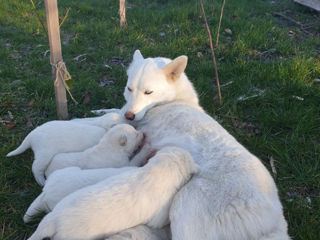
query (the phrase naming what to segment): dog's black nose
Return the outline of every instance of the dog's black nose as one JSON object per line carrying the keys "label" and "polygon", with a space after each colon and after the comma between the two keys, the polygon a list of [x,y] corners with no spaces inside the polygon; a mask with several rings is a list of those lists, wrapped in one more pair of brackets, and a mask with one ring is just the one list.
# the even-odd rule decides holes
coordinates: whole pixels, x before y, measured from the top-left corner
{"label": "dog's black nose", "polygon": [[135,114],[131,112],[126,112],[125,115],[126,119],[130,120],[134,120],[135,116]]}

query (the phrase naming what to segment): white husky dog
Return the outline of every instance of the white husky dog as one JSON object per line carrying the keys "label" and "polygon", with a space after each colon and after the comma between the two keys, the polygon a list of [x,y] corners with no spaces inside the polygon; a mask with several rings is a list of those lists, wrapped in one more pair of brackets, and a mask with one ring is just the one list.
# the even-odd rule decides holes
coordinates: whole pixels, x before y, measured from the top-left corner
{"label": "white husky dog", "polygon": [[33,174],[39,185],[44,185],[45,181],[45,171],[53,156],[58,153],[82,151],[92,146],[97,144],[107,130],[116,124],[124,122],[123,118],[117,113],[110,113],[102,117],[92,125],[82,124],[76,121],[52,121],[45,123],[38,127],[28,134],[20,146],[15,150],[7,154],[8,157],[20,154],[29,148],[32,148],[35,158],[32,167]]}
{"label": "white husky dog", "polygon": [[24,222],[29,222],[33,216],[38,214],[42,212],[50,212],[56,206],[58,202],[71,193],[84,187],[95,184],[109,177],[128,171],[135,169],[136,167],[109,168],[93,169],[89,169],[83,170],[78,167],[69,167],[56,171],[49,176],[43,189],[41,194],[33,201],[27,210],[24,216]]}
{"label": "white husky dog", "polygon": [[50,237],[55,240],[96,239],[101,238],[128,228],[143,224],[156,228],[164,227],[169,222],[169,209],[174,195],[178,190],[182,186],[191,178],[192,174],[197,173],[197,167],[189,153],[185,150],[174,147],[167,147],[160,150],[145,166],[136,169],[129,172],[114,176],[94,185],[79,190],[69,195],[58,203],[51,213],[48,214],[40,223],[36,231],[29,239],[32,240],[40,240],[46,237]]}
{"label": "white husky dog", "polygon": [[103,136],[98,144],[81,152],[76,152],[60,153],[54,156],[51,161],[45,172],[46,177],[56,170],[73,166],[77,166],[83,169],[105,168],[110,167],[119,167],[128,166],[130,159],[134,154],[142,146],[144,138],[144,133],[135,130],[131,125],[125,124],[120,124],[113,127]]}
{"label": "white husky dog", "polygon": [[[219,239],[230,240],[286,240],[290,239],[287,233],[287,224],[284,218],[282,208],[274,181],[260,160],[246,149],[220,125],[202,110],[198,103],[197,95],[191,83],[183,72],[187,64],[187,56],[181,56],[172,61],[166,58],[150,58],[144,59],[138,49],[134,55],[132,63],[127,72],[128,80],[124,94],[126,103],[122,110],[137,128],[145,133],[147,137],[146,145],[137,156],[131,162],[135,164],[143,159],[153,149],[159,149],[166,145],[174,145],[188,150],[200,168],[200,173],[193,177],[175,196],[170,212],[172,240],[192,240],[196,239],[207,240]],[[149,145],[151,149],[144,149]]]}

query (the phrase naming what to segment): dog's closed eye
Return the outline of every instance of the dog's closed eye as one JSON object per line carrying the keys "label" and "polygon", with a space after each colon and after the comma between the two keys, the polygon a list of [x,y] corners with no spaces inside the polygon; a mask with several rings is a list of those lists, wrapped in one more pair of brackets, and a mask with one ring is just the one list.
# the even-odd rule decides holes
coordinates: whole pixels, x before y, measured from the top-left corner
{"label": "dog's closed eye", "polygon": [[153,93],[153,91],[147,90],[145,90],[144,94],[147,95],[149,95]]}

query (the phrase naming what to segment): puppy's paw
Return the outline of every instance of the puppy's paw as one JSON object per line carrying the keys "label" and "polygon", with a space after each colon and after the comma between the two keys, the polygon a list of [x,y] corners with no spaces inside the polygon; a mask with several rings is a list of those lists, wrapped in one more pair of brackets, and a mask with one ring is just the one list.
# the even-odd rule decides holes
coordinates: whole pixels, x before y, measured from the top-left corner
{"label": "puppy's paw", "polygon": [[44,186],[45,184],[45,180],[46,182],[45,176],[42,174],[35,174],[34,176],[36,181],[40,186]]}

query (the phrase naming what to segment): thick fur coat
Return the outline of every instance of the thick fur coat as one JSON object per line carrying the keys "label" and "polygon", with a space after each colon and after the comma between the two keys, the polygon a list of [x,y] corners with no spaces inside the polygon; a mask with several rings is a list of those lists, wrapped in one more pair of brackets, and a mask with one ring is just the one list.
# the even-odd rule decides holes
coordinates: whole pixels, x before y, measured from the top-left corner
{"label": "thick fur coat", "polygon": [[196,162],[200,167],[200,173],[193,177],[175,196],[170,212],[172,240],[192,240],[196,239],[207,240],[288,240],[287,225],[283,215],[282,206],[279,199],[276,186],[271,176],[260,160],[248,151],[217,122],[202,110],[198,103],[198,98],[192,85],[183,72],[187,64],[187,59],[184,55],[172,61],[165,58],[149,58],[145,59],[137,49],[132,63],[128,70],[128,81],[124,94],[126,103],[122,110],[127,118],[140,130],[146,133],[147,139],[144,149],[131,161],[135,164],[143,162],[146,155],[154,149],[160,149],[167,145],[180,147],[189,151]]}
{"label": "thick fur coat", "polygon": [[160,228],[168,224],[169,210],[174,195],[191,177],[197,171],[197,167],[190,155],[187,151],[174,147],[166,147],[161,150],[144,166],[123,174],[117,175],[109,178],[99,183],[79,190],[69,195],[58,203],[51,213],[45,216],[39,225],[36,231],[28,240],[40,240],[46,237],[50,237],[55,240],[66,240],[97,239],[143,223],[154,228]]}
{"label": "thick fur coat", "polygon": [[38,214],[42,212],[50,212],[57,204],[61,200],[68,195],[80,189],[97,183],[110,177],[137,168],[135,167],[112,168],[90,169],[83,170],[78,167],[69,167],[56,171],[49,176],[43,189],[41,194],[33,201],[26,212],[24,216],[24,222],[29,222],[33,216]]}
{"label": "thick fur coat", "polygon": [[135,130],[131,125],[125,124],[120,124],[111,128],[101,139],[98,144],[81,152],[76,152],[60,153],[54,156],[45,172],[46,178],[53,172],[60,169],[73,166],[77,166],[83,169],[105,168],[110,167],[121,167],[129,165],[130,158],[136,150],[140,148],[143,143],[144,137],[143,133]]}
{"label": "thick fur coat", "polygon": [[151,228],[145,225],[138,225],[138,226],[122,231],[119,233],[106,238],[104,239],[107,240],[129,240],[127,239],[134,240],[166,240],[171,239],[171,237],[170,226],[168,225],[161,229]]}
{"label": "thick fur coat", "polygon": [[7,154],[8,157],[20,154],[29,148],[32,148],[35,158],[32,167],[33,174],[38,184],[43,186],[45,182],[45,171],[49,164],[53,156],[59,153],[70,152],[75,152],[82,151],[97,144],[108,129],[118,123],[125,122],[124,118],[116,113],[110,113],[101,117],[95,118],[88,125],[88,121],[84,120],[64,121],[50,121],[38,127],[28,134],[20,146],[15,150]]}

